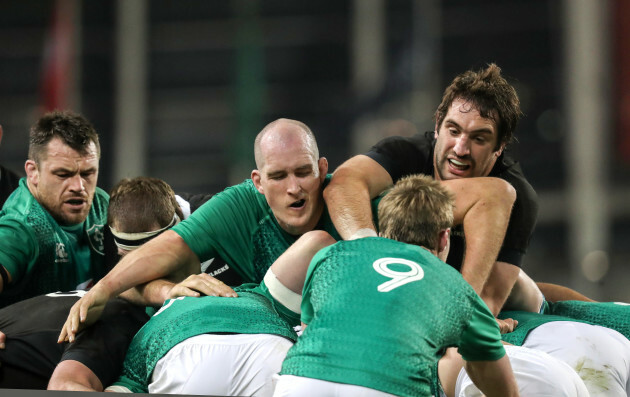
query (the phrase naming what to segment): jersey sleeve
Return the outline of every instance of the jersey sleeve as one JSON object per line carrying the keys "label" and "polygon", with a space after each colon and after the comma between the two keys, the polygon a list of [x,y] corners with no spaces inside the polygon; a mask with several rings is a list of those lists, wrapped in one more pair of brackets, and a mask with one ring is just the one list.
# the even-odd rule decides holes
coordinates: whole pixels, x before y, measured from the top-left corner
{"label": "jersey sleeve", "polygon": [[15,284],[25,277],[32,268],[39,253],[39,248],[36,237],[32,229],[19,220],[5,216],[0,221],[0,265],[4,267],[10,275],[12,280],[11,284]]}
{"label": "jersey sleeve", "polygon": [[433,175],[432,157],[433,149],[433,142],[428,133],[420,133],[410,137],[404,137],[396,136],[383,139],[374,145],[365,155],[371,158],[380,164],[389,174],[395,184],[402,177],[413,174],[418,174]]}
{"label": "jersey sleeve", "polygon": [[302,295],[301,310],[301,322],[307,325],[311,322],[314,314],[313,311],[313,307],[311,301],[311,292],[310,283],[307,284],[305,283]]}
{"label": "jersey sleeve", "polygon": [[267,298],[278,315],[292,327],[300,325],[301,314],[297,312],[295,312],[278,300],[272,293],[269,289],[264,279],[256,288],[255,286],[255,291],[260,294]]}
{"label": "jersey sleeve", "polygon": [[314,314],[313,305],[311,300],[312,298],[312,287],[314,274],[320,262],[324,260],[328,251],[329,251],[330,246],[322,249],[315,254],[308,268],[302,293],[301,314],[301,322],[307,325],[312,321]]}
{"label": "jersey sleeve", "polygon": [[500,331],[497,322],[485,304],[477,294],[472,295],[472,313],[468,325],[462,333],[458,351],[466,361],[494,361],[502,358],[505,354],[505,350],[501,341]]}
{"label": "jersey sleeve", "polygon": [[516,201],[513,207],[503,244],[496,261],[505,262],[520,267],[524,256],[526,252],[537,221],[538,213],[538,201],[536,193],[533,188],[525,178],[518,164],[513,164],[510,169],[499,176],[508,182],[515,188],[517,195]]}
{"label": "jersey sleeve", "polygon": [[243,246],[250,243],[252,231],[256,226],[262,212],[256,190],[244,183],[229,188],[217,194],[204,204],[187,219],[179,223],[172,229],[183,238],[186,243],[202,262],[217,256],[221,257],[228,263],[235,268],[251,262],[251,250],[243,250]]}

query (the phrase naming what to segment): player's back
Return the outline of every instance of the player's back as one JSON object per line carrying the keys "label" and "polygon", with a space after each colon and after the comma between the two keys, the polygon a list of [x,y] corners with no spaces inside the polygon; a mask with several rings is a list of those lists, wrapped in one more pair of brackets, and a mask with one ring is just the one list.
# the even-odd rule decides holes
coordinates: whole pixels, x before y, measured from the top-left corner
{"label": "player's back", "polygon": [[302,319],[308,326],[296,345],[289,352],[284,363],[282,373],[363,386],[399,395],[429,395],[430,369],[443,347],[457,345],[464,329],[468,327],[479,300],[476,294],[457,272],[425,249],[383,238],[364,238],[357,240],[339,242],[318,252],[311,263],[304,287],[302,310]]}
{"label": "player's back", "polygon": [[630,339],[630,304],[622,302],[594,302],[572,301],[560,301],[558,302],[549,302],[545,314],[551,314],[568,317],[577,320],[584,321],[613,329]]}
{"label": "player's back", "polygon": [[207,333],[248,334],[268,334],[279,335],[293,342],[297,337],[292,327],[297,324],[297,314],[289,315],[287,310],[280,307],[269,294],[265,287],[252,284],[245,284],[234,289],[240,295],[236,298],[229,298],[213,296],[191,297],[181,297],[169,300],[164,305],[135,336],[127,352],[122,375],[117,384],[135,392],[147,392],[151,374],[157,363],[173,347],[189,338]]}

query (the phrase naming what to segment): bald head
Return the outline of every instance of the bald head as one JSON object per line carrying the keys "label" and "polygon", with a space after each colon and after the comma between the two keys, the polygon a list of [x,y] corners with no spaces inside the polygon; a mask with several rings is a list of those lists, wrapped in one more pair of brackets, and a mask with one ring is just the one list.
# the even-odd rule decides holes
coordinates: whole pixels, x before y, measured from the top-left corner
{"label": "bald head", "polygon": [[258,169],[262,169],[265,164],[266,153],[271,146],[282,146],[300,139],[303,145],[312,153],[313,160],[317,161],[319,154],[316,140],[313,133],[307,125],[299,121],[290,119],[281,118],[274,121],[265,126],[257,136],[254,145],[255,162]]}
{"label": "bald head", "polygon": [[278,119],[265,127],[256,137],[254,150],[257,169],[252,170],[251,179],[258,192],[264,196],[280,227],[288,233],[297,236],[314,229],[324,209],[324,203],[322,193],[324,181],[327,175],[328,165],[326,158],[320,158],[316,142],[312,132],[305,124],[298,121],[286,119]]}

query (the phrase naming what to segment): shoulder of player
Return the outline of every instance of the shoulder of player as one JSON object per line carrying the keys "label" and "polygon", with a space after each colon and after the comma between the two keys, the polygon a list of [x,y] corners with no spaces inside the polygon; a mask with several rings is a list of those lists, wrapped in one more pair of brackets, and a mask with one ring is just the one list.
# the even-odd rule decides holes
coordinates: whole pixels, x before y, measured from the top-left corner
{"label": "shoulder of player", "polygon": [[503,179],[512,185],[515,189],[517,193],[517,201],[530,200],[537,201],[537,196],[535,191],[525,176],[519,163],[512,158],[504,154],[497,163],[490,173],[489,176]]}
{"label": "shoulder of player", "polygon": [[97,186],[95,189],[95,197],[97,196],[101,197],[105,197],[105,198],[109,199],[109,194],[103,189]]}
{"label": "shoulder of player", "polygon": [[421,153],[430,153],[433,149],[435,139],[434,141],[433,135],[428,132],[424,133],[418,133],[411,136],[392,136],[384,138],[374,145],[370,151],[378,151],[378,149],[384,147],[417,151]]}

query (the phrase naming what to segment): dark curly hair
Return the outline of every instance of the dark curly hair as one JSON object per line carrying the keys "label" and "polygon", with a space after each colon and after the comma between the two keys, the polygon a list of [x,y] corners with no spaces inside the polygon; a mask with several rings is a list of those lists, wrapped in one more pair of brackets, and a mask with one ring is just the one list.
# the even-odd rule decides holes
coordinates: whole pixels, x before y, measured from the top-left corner
{"label": "dark curly hair", "polygon": [[485,69],[477,71],[467,71],[457,76],[446,89],[443,95],[442,101],[435,113],[435,118],[438,131],[452,103],[457,99],[461,99],[473,105],[474,109],[478,110],[481,116],[495,121],[498,129],[498,140],[495,150],[499,149],[502,145],[511,143],[518,122],[522,114],[520,107],[520,102],[515,89],[501,75],[501,70],[496,64],[492,63]]}

